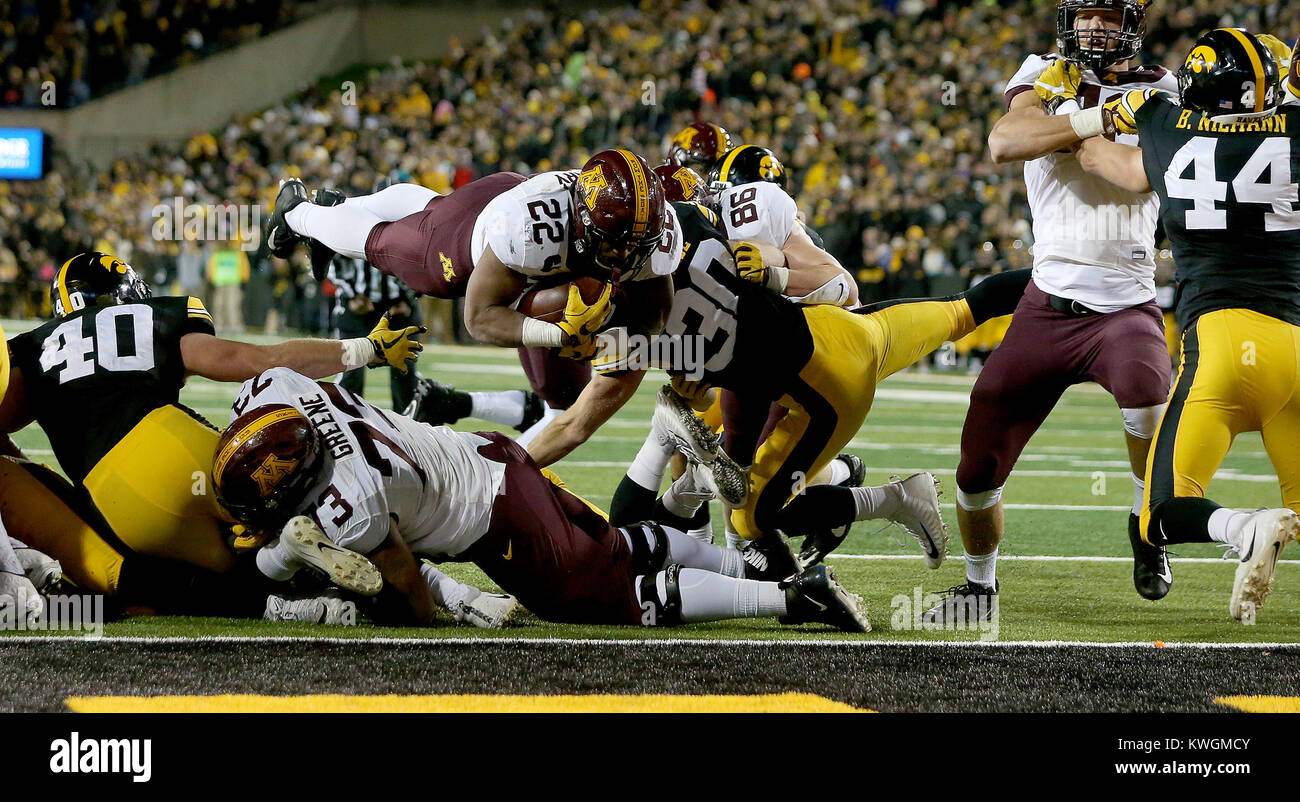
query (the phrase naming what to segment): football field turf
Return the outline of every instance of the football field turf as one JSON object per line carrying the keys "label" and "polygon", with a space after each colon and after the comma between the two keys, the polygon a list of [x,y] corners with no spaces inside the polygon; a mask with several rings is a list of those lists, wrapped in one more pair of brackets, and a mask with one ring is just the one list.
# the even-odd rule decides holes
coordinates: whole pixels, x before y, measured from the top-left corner
{"label": "football field turf", "polygon": [[[998,677],[1022,663],[1022,674],[1073,672],[1081,686],[1156,652],[1154,645],[1229,643],[1265,645],[1246,662],[1240,649],[1172,648],[1158,652],[1173,670],[1195,672],[1197,660],[1234,667],[1220,678],[1249,678],[1205,690],[1190,708],[1158,696],[1126,695],[1119,685],[1085,709],[1204,709],[1214,697],[1239,693],[1300,693],[1300,687],[1276,687],[1263,679],[1300,673],[1256,666],[1251,661],[1277,661],[1293,670],[1300,661],[1300,649],[1280,648],[1300,641],[1300,548],[1279,566],[1275,591],[1252,627],[1231,620],[1226,609],[1235,566],[1211,545],[1179,546],[1173,564],[1175,579],[1171,594],[1158,604],[1142,600],[1133,590],[1125,519],[1133,499],[1120,416],[1113,400],[1094,384],[1072,389],[1027,449],[1005,491],[1007,534],[1000,557],[1001,613],[996,630],[926,631],[916,624],[925,596],[964,581],[960,544],[953,511],[960,431],[973,378],[963,375],[904,372],[881,384],[869,420],[848,448],[866,461],[870,485],[923,469],[940,476],[953,553],[938,571],[926,570],[914,541],[902,529],[858,522],[846,543],[829,560],[844,585],[862,596],[874,631],[855,637],[813,626],[786,628],[771,620],[732,621],[667,629],[555,625],[522,613],[501,633],[448,625],[429,629],[350,627],[171,617],[133,618],[106,625],[107,642],[47,650],[27,638],[0,648],[14,657],[114,665],[116,660],[175,663],[190,644],[199,652],[245,650],[244,638],[277,636],[271,653],[298,654],[284,638],[329,638],[316,646],[347,651],[336,639],[510,639],[482,645],[467,675],[491,675],[501,655],[519,653],[519,639],[556,638],[544,674],[587,653],[601,665],[624,666],[637,640],[712,640],[733,661],[738,649],[754,648],[774,664],[770,676],[784,675],[778,664],[815,665],[863,654],[898,686],[883,698],[858,696],[834,683],[825,688],[833,697],[880,709],[918,709],[908,689],[921,675],[899,678],[897,666],[913,664],[924,674],[950,662]],[[603,508],[648,431],[654,392],[665,377],[652,372],[628,407],[554,470],[575,491]],[[526,385],[513,350],[432,345],[421,359],[420,372],[467,390],[516,389]],[[1254,434],[1240,437],[1210,489],[1215,500],[1240,509],[1279,505],[1280,493],[1260,439]],[[192,378],[181,400],[219,425],[224,424],[236,387]],[[640,693],[641,680],[616,671],[599,682],[574,675],[545,688]],[[1077,709],[1087,693],[1075,694],[1073,707],[1040,687],[1039,692],[993,702],[990,709]],[[451,644],[397,646],[373,640],[355,644],[358,654],[431,655],[452,656]],[[14,438],[33,459],[53,461],[44,434],[33,426]],[[690,644],[664,643],[649,651],[673,661],[700,664]],[[366,396],[388,406],[387,373],[369,372]],[[445,564],[446,572],[487,589],[492,584],[471,565]],[[977,709],[956,691],[949,702],[919,709]],[[814,647],[738,643],[739,641],[835,641]],[[382,693],[401,693],[412,684],[401,680]],[[492,428],[467,419],[457,429]],[[1075,643],[1049,649],[1024,642]],[[129,681],[117,693],[141,694]],[[766,686],[754,690],[783,692],[791,688]],[[166,682],[150,693],[174,692]],[[0,707],[28,706],[11,698]],[[715,525],[721,538],[720,512],[715,506]],[[187,681],[180,690],[203,693]],[[909,647],[907,641],[944,643]],[[588,640],[616,641],[601,647]]]}

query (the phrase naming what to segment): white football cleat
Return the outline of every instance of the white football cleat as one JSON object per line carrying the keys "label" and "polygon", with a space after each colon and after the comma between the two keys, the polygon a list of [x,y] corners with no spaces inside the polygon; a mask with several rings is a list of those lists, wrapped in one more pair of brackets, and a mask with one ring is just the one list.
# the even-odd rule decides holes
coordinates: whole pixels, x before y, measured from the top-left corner
{"label": "white football cleat", "polygon": [[62,578],[62,570],[60,562],[33,548],[14,542],[14,551],[27,577],[40,593],[50,593]]}
{"label": "white football cleat", "polygon": [[289,599],[275,595],[269,595],[263,618],[272,621],[302,621],[330,625],[353,625],[356,621],[346,621],[343,615],[347,603],[338,597],[326,596],[297,599]]}
{"label": "white football cleat", "polygon": [[884,517],[899,524],[912,534],[922,548],[927,568],[934,569],[940,567],[947,552],[948,532],[940,511],[937,479],[931,472],[919,472],[904,479],[891,481],[887,488],[898,499],[898,506],[895,512]]}
{"label": "white football cleat", "polygon": [[1235,620],[1251,621],[1272,590],[1276,564],[1283,548],[1300,533],[1300,517],[1289,508],[1260,510],[1250,515],[1241,530],[1239,547],[1240,561],[1236,571],[1230,605],[1230,613]]}
{"label": "white football cleat", "polygon": [[45,602],[31,581],[25,575],[0,571],[0,607],[6,607],[13,611],[10,615],[16,617],[22,616],[25,629],[37,628],[44,615]]}
{"label": "white football cleat", "polygon": [[490,593],[480,591],[477,596],[459,602],[452,610],[453,616],[458,623],[468,623],[480,628],[491,629],[500,629],[508,622],[519,606],[517,599],[511,595]]}
{"label": "white football cleat", "polygon": [[711,491],[729,507],[743,507],[748,495],[748,473],[738,465],[722,450],[719,439],[678,393],[665,384],[658,392],[653,423],[656,432],[667,437],[677,450],[685,456],[690,463],[704,466],[705,470],[699,474]]}
{"label": "white football cleat", "polygon": [[331,582],[340,588],[362,595],[371,596],[377,594],[382,587],[383,582],[379,570],[364,556],[339,546],[329,540],[315,523],[308,516],[293,517],[284,528],[279,538],[290,555],[298,560],[323,572]]}

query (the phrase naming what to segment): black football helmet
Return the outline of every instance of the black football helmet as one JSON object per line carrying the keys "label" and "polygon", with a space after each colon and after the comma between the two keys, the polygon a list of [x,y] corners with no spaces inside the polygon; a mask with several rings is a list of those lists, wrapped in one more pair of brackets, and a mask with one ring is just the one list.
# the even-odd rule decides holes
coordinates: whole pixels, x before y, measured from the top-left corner
{"label": "black football helmet", "polygon": [[78,254],[65,262],[56,274],[50,289],[51,307],[56,317],[62,318],[89,306],[103,306],[123,304],[151,297],[151,291],[148,285],[128,264],[114,256],[98,252],[87,252]]}
{"label": "black football helmet", "polygon": [[295,408],[285,404],[269,404],[244,412],[229,425],[217,443],[212,471],[213,482],[218,502],[239,522],[256,527],[281,525],[298,512],[307,494],[321,477],[326,449],[320,434],[305,416]]}
{"label": "black football helmet", "polygon": [[742,145],[728,151],[716,162],[709,175],[709,189],[716,194],[734,186],[763,181],[777,184],[783,189],[787,188],[786,169],[770,149],[754,145]]}
{"label": "black football helmet", "polygon": [[1219,28],[1204,34],[1196,43],[1177,74],[1182,105],[1212,117],[1262,117],[1273,113],[1281,102],[1280,68],[1272,52],[1251,33],[1239,29]]}
{"label": "black football helmet", "polygon": [[[1061,0],[1058,4],[1057,33],[1058,47],[1063,57],[1080,63],[1098,73],[1115,64],[1136,57],[1141,50],[1146,30],[1146,13],[1153,0]],[[1119,30],[1076,30],[1075,25],[1079,11],[1096,9],[1123,12]]]}

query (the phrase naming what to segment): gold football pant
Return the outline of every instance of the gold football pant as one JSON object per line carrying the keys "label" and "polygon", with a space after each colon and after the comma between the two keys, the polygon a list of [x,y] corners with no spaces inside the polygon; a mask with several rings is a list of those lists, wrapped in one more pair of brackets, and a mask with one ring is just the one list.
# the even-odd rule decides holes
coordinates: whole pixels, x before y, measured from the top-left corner
{"label": "gold football pant", "polygon": [[93,504],[122,544],[136,553],[185,562],[221,573],[233,567],[235,557],[225,543],[220,522],[233,522],[216,501],[210,473],[219,433],[177,406],[165,406],[149,413],[93,467],[84,479],[84,486]]}
{"label": "gold football pant", "polygon": [[778,402],[789,410],[757,452],[750,474],[750,493],[746,506],[732,511],[731,520],[736,532],[749,540],[779,527],[775,524],[784,506],[847,445],[864,423],[874,399],[876,384],[935,350],[945,342],[965,336],[976,327],[968,302],[961,299],[953,301],[926,301],[898,304],[864,316],[826,305],[806,307],[803,311],[814,342],[813,355]]}
{"label": "gold football pant", "polygon": [[1147,539],[1152,506],[1175,497],[1202,497],[1238,433],[1259,430],[1271,462],[1279,478],[1284,506],[1300,510],[1300,380],[1300,328],[1275,318],[1246,309],[1227,309],[1206,313],[1184,332],[1182,360],[1171,399],[1156,432],[1147,462],[1145,498],[1140,523],[1143,538]]}

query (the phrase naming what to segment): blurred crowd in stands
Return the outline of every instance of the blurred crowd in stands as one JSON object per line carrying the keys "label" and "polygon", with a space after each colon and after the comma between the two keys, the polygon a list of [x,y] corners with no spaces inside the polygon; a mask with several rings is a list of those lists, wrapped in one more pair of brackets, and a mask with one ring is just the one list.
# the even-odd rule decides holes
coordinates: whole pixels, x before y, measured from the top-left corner
{"label": "blurred crowd in stands", "polygon": [[[299,175],[311,189],[329,185],[353,194],[368,192],[376,176],[396,170],[442,193],[496,170],[532,172],[579,166],[593,151],[616,144],[631,146],[657,164],[671,135],[697,119],[723,125],[737,141],[769,146],[784,160],[803,216],[862,285],[864,300],[955,291],[983,272],[1027,266],[1032,238],[1020,165],[996,166],[987,155],[986,135],[1003,106],[1003,86],[1028,53],[1055,50],[1055,4],[1026,0],[995,2],[812,0],[711,4],[645,1],[641,6],[565,15],[520,10],[475,41],[456,42],[445,60],[358,68],[272,108],[230,120],[225,127],[97,170],[61,157],[43,181],[0,183],[0,316],[42,315],[48,282],[61,258],[90,247],[115,252],[165,288],[204,288],[217,252],[245,246],[238,242],[180,242],[152,237],[154,207],[180,196],[185,204],[269,205],[281,175]],[[1201,31],[1220,25],[1242,25],[1293,41],[1297,12],[1278,2],[1189,1],[1155,3],[1143,61],[1168,64],[1179,59]],[[274,306],[283,325],[310,331],[328,325],[329,288],[317,288],[303,263],[261,259],[252,251],[243,308],[253,326]],[[256,16],[263,29],[288,14],[289,2],[258,2]],[[115,3],[48,0],[51,6],[117,7]],[[204,0],[190,5],[221,10],[230,2]],[[355,104],[342,86],[343,80],[355,81]],[[216,13],[228,33],[235,20]],[[0,6],[46,5],[0,0]]]}
{"label": "blurred crowd in stands", "polygon": [[[270,31],[292,21],[309,2],[290,0],[49,0],[0,0],[0,107],[73,106],[117,88],[128,86]],[[52,85],[56,92],[45,92]]]}

